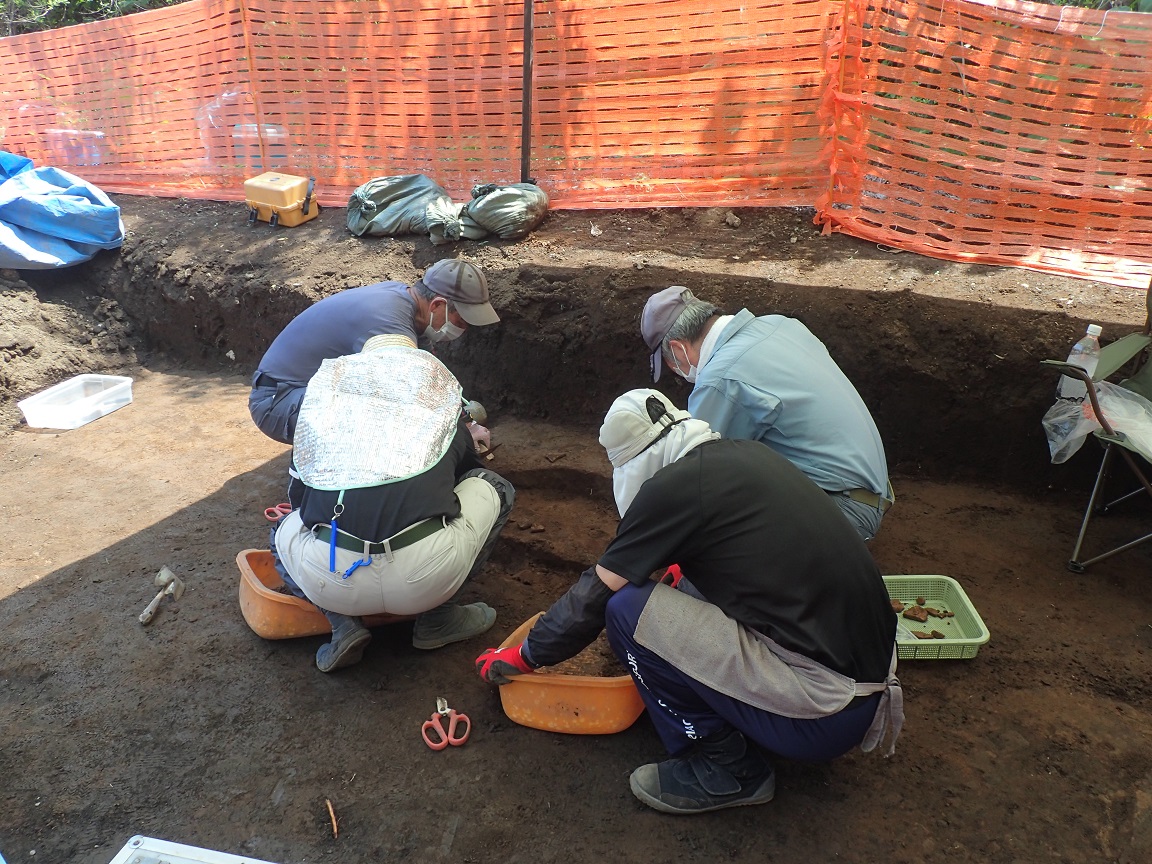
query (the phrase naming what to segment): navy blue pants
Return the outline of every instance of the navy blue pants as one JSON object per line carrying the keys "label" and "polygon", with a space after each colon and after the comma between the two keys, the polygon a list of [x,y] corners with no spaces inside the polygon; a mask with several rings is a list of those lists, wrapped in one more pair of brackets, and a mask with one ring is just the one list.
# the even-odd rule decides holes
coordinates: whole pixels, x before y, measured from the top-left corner
{"label": "navy blue pants", "polygon": [[[253,386],[249,396],[249,409],[253,420],[263,433],[274,440],[287,444],[293,443],[295,429],[302,400],[306,392],[306,386],[282,382],[274,384],[265,384],[259,387]],[[254,377],[253,384],[260,377],[258,372]]]}
{"label": "navy blue pants", "polygon": [[630,671],[655,727],[669,754],[674,756],[688,749],[697,739],[734,727],[766,750],[785,758],[802,761],[827,761],[840,756],[859,745],[872,722],[881,694],[856,699],[837,714],[818,719],[794,719],[770,713],[721,693],[686,675],[635,641],[634,635],[640,615],[656,583],[650,582],[641,587],[629,584],[617,591],[608,603],[606,613],[607,638],[617,658]]}

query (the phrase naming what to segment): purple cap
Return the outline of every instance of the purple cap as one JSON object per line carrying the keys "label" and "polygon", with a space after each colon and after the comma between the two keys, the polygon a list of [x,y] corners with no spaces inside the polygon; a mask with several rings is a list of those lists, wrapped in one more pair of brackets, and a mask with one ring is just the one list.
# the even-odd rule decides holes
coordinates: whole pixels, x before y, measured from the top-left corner
{"label": "purple cap", "polygon": [[690,302],[696,299],[690,290],[683,286],[671,286],[649,297],[641,315],[641,334],[651,352],[651,366],[654,382],[659,380],[662,366],[661,353],[661,344],[667,334]]}

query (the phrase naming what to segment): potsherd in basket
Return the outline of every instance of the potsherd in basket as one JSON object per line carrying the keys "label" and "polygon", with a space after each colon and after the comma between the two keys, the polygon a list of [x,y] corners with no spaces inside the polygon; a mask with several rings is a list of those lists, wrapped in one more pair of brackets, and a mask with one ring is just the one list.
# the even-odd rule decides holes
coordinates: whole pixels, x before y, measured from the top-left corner
{"label": "potsherd in basket", "polygon": [[924,625],[904,620],[910,630],[937,631],[943,638],[897,638],[898,659],[969,659],[976,656],[980,647],[990,641],[989,631],[965,591],[955,579],[940,575],[896,575],[883,577],[890,597],[907,607],[919,606],[943,613],[946,617],[929,617]]}

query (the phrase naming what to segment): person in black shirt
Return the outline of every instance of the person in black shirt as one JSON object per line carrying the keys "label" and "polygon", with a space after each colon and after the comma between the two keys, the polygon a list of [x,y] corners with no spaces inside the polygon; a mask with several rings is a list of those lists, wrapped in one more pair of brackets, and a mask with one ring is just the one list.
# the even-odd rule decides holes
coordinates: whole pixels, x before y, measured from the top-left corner
{"label": "person in black shirt", "polygon": [[414,616],[413,647],[429,650],[485,632],[495,623],[495,611],[484,602],[460,606],[450,601],[484,565],[510,513],[515,495],[510,483],[480,463],[471,432],[463,419],[460,385],[440,361],[401,336],[377,336],[363,353],[324,361],[309,385],[301,407],[292,455],[303,484],[300,505],[276,524],[271,545],[286,586],[321,609],[332,625],[332,640],[317,651],[316,666],[325,673],[359,662],[371,637],[361,616],[383,614]]}
{"label": "person in black shirt", "polygon": [[[629,783],[639,800],[666,813],[694,813],[772,800],[775,776],[763,750],[786,758],[821,761],[838,757],[858,745],[869,751],[889,732],[893,748],[903,720],[902,698],[895,672],[895,619],[881,575],[863,541],[829,498],[791,463],[758,441],[720,439],[703,421],[692,419],[654,390],[636,390],[619,397],[608,412],[599,436],[614,467],[613,486],[622,522],[601,559],[535,624],[522,645],[482,653],[476,662],[481,676],[495,684],[577,655],[606,627],[612,650],[633,677],[671,759],[635,769]],[[668,570],[674,586],[652,577]]]}

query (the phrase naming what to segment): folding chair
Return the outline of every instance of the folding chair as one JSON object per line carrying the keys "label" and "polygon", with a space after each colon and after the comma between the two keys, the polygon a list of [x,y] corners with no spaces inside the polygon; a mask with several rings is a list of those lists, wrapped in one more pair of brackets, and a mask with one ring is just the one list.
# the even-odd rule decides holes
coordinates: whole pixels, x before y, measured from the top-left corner
{"label": "folding chair", "polygon": [[[1081,552],[1092,516],[1106,514],[1111,508],[1144,492],[1152,496],[1152,486],[1139,461],[1152,462],[1152,453],[1143,452],[1121,431],[1115,428],[1102,409],[1093,383],[1104,381],[1128,367],[1132,372],[1117,385],[1152,401],[1152,363],[1147,362],[1149,349],[1152,344],[1152,279],[1150,285],[1146,297],[1147,316],[1142,332],[1129,334],[1102,348],[1096,370],[1091,378],[1082,367],[1062,361],[1046,360],[1041,364],[1085,382],[1088,398],[1102,428],[1094,434],[1104,448],[1104,454],[1072,554],[1066,566],[1073,572],[1082,573],[1087,567],[1152,539],[1152,532],[1089,558],[1081,560]],[[1117,452],[1129,466],[1141,485],[1108,502],[1100,505]]]}

